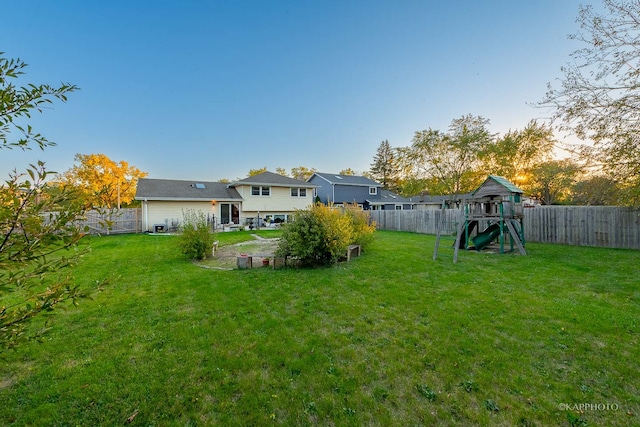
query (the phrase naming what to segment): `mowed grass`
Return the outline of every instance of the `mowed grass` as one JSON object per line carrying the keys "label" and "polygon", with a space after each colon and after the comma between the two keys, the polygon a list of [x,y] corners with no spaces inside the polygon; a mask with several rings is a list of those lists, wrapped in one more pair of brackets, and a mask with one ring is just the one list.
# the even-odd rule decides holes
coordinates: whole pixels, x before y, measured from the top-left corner
{"label": "mowed grass", "polygon": [[[534,244],[527,245],[528,256],[461,252],[458,265],[452,263],[452,249],[441,248],[439,260],[432,261],[434,236],[378,231],[374,242],[360,258],[327,269],[222,271],[200,268],[181,257],[172,236],[135,235],[91,238],[92,251],[74,274],[85,284],[108,277],[112,284],[79,307],[58,313],[55,327],[43,343],[28,344],[0,361],[0,425],[138,425],[142,426],[203,425],[237,426],[262,425],[408,426],[412,425],[615,426],[640,425],[640,252]],[[251,238],[246,232],[220,234],[221,245]]]}

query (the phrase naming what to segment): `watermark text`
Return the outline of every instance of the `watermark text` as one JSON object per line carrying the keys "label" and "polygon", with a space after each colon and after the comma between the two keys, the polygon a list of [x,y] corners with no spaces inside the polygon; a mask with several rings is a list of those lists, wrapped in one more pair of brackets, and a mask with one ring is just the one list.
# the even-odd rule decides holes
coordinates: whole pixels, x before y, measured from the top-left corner
{"label": "watermark text", "polygon": [[561,403],[557,406],[560,410],[565,411],[569,410],[582,412],[593,411],[615,411],[619,410],[619,405],[615,403]]}

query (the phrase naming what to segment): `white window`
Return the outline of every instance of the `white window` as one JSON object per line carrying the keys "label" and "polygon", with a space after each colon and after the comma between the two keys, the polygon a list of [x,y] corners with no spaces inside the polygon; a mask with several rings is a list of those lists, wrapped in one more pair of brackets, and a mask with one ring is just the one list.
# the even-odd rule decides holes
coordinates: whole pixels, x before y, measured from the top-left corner
{"label": "white window", "polygon": [[291,188],[291,197],[306,197],[306,188]]}
{"label": "white window", "polygon": [[403,205],[395,205],[395,210],[403,210]]}
{"label": "white window", "polygon": [[251,189],[251,195],[256,196],[269,196],[270,194],[270,187],[266,186],[252,186]]}
{"label": "white window", "polygon": [[377,187],[369,187],[369,194],[372,195],[376,195],[377,193]]}

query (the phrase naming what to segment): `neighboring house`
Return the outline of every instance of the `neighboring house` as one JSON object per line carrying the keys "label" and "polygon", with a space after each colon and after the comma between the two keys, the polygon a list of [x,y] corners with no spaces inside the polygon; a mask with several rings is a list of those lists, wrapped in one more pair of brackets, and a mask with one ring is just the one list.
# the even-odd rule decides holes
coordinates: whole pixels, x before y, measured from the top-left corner
{"label": "neighboring house", "polygon": [[316,186],[307,182],[267,171],[229,184],[229,187],[235,189],[242,199],[243,218],[259,218],[268,222],[285,222],[297,210],[305,209],[313,204],[313,194]]}
{"label": "neighboring house", "polygon": [[305,209],[313,203],[313,191],[315,186],[309,183],[269,172],[265,172],[233,183],[155,179],[143,178],[139,180],[135,199],[142,202],[143,230],[158,231],[158,227],[163,226],[165,231],[177,227],[183,219],[183,210],[190,209],[204,213],[208,221],[212,222],[216,227],[227,224],[242,224],[253,223],[257,218],[269,222],[284,222],[297,209]]}
{"label": "neighboring house", "polygon": [[370,204],[367,199],[378,198],[382,189],[382,185],[368,178],[361,176],[344,175],[316,172],[306,181],[317,186],[316,193],[322,203],[338,205],[351,204],[356,203],[364,209],[369,209]]}
{"label": "neighboring house", "polygon": [[371,196],[366,199],[369,205],[369,209],[374,210],[413,210],[416,203],[415,198],[406,198],[396,194],[388,190],[379,190],[378,196]]}
{"label": "neighboring house", "polygon": [[317,185],[316,193],[322,203],[332,203],[337,206],[356,203],[365,210],[409,210],[414,209],[415,202],[410,198],[406,198],[398,195],[388,190],[384,190],[382,185],[364,176],[344,175],[315,172],[307,181]]}

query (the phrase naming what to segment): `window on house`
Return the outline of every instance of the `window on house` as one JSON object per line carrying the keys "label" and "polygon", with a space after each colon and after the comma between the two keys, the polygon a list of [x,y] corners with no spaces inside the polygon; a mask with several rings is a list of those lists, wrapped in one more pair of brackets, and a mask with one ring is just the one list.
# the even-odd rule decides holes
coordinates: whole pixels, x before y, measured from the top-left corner
{"label": "window on house", "polygon": [[306,189],[304,188],[291,188],[291,196],[294,197],[306,197]]}
{"label": "window on house", "polygon": [[369,194],[372,195],[376,195],[377,193],[377,187],[369,187]]}
{"label": "window on house", "polygon": [[395,205],[395,210],[403,210],[403,205]]}
{"label": "window on house", "polygon": [[269,196],[270,194],[270,187],[266,186],[252,186],[251,189],[251,195],[256,196]]}

